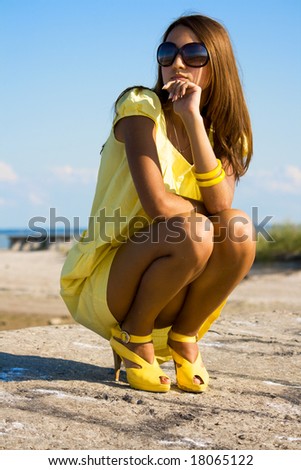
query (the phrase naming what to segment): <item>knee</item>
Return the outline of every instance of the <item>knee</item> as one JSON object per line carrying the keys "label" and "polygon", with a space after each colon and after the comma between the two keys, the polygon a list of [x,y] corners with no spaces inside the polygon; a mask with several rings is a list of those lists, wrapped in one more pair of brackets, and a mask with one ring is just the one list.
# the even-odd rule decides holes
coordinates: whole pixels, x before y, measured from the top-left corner
{"label": "knee", "polygon": [[182,260],[188,260],[191,268],[193,268],[194,274],[200,272],[204,267],[212,253],[213,247],[214,230],[213,225],[209,219],[202,215],[194,214],[188,217],[175,217],[171,219],[171,223],[175,225],[179,228],[179,243],[174,246],[176,255]]}
{"label": "knee", "polygon": [[248,215],[242,211],[236,209],[232,209],[224,211],[217,215],[219,220],[215,227],[215,242],[225,242],[228,250],[231,256],[236,256],[242,260],[246,257],[251,258],[254,260],[256,248],[256,232],[252,222]]}

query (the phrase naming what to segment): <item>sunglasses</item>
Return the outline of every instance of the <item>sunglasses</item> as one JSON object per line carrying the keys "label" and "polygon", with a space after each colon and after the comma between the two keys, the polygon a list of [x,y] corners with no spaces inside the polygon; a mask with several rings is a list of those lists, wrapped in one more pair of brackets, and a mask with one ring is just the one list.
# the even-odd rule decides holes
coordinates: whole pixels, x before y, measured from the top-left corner
{"label": "sunglasses", "polygon": [[208,63],[209,59],[208,51],[203,43],[192,42],[186,44],[179,49],[174,43],[170,42],[164,42],[158,47],[157,54],[157,60],[159,64],[163,67],[171,66],[175,59],[178,54],[180,54],[183,61],[187,66],[194,67],[203,67]]}

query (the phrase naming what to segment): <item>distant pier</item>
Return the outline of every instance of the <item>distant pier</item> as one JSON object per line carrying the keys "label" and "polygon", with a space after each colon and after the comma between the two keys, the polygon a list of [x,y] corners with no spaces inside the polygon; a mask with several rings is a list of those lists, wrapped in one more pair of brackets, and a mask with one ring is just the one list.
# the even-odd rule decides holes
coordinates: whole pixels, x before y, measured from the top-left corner
{"label": "distant pier", "polygon": [[40,236],[18,235],[14,235],[8,236],[9,242],[9,248],[13,251],[25,251],[46,250],[55,245],[58,244],[70,243],[72,238],[72,234],[66,235],[59,235],[55,233],[51,233],[46,236]]}

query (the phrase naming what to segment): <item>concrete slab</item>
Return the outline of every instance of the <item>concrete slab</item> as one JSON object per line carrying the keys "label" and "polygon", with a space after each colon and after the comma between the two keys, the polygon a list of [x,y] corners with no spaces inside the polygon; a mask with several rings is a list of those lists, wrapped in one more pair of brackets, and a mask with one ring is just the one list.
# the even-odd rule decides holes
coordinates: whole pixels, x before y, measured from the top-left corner
{"label": "concrete slab", "polygon": [[[169,394],[157,394],[132,390],[128,387],[124,373],[120,383],[114,383],[112,356],[109,343],[88,330],[78,325],[47,326],[0,332],[1,350],[1,372],[0,449],[234,449],[301,449],[301,418],[300,399],[301,395],[300,358],[301,329],[300,310],[293,298],[291,306],[288,300],[275,312],[271,303],[262,305],[262,299],[243,302],[243,292],[252,282],[256,292],[255,279],[245,281],[235,297],[229,301],[220,320],[215,323],[200,345],[203,358],[211,377],[210,387],[206,393],[198,395],[181,392],[174,384]],[[173,363],[163,365],[174,382]]]}

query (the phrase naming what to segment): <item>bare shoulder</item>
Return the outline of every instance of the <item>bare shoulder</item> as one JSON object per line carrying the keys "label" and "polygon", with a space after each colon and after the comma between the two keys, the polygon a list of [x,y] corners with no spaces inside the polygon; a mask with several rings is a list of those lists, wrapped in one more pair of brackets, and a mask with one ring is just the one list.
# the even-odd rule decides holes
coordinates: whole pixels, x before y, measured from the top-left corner
{"label": "bare shoulder", "polygon": [[143,136],[152,135],[155,128],[155,124],[152,119],[144,116],[128,116],[130,117],[125,117],[119,120],[114,127],[114,131],[115,137],[119,142],[125,143],[128,138],[132,138],[136,136],[139,137]]}

